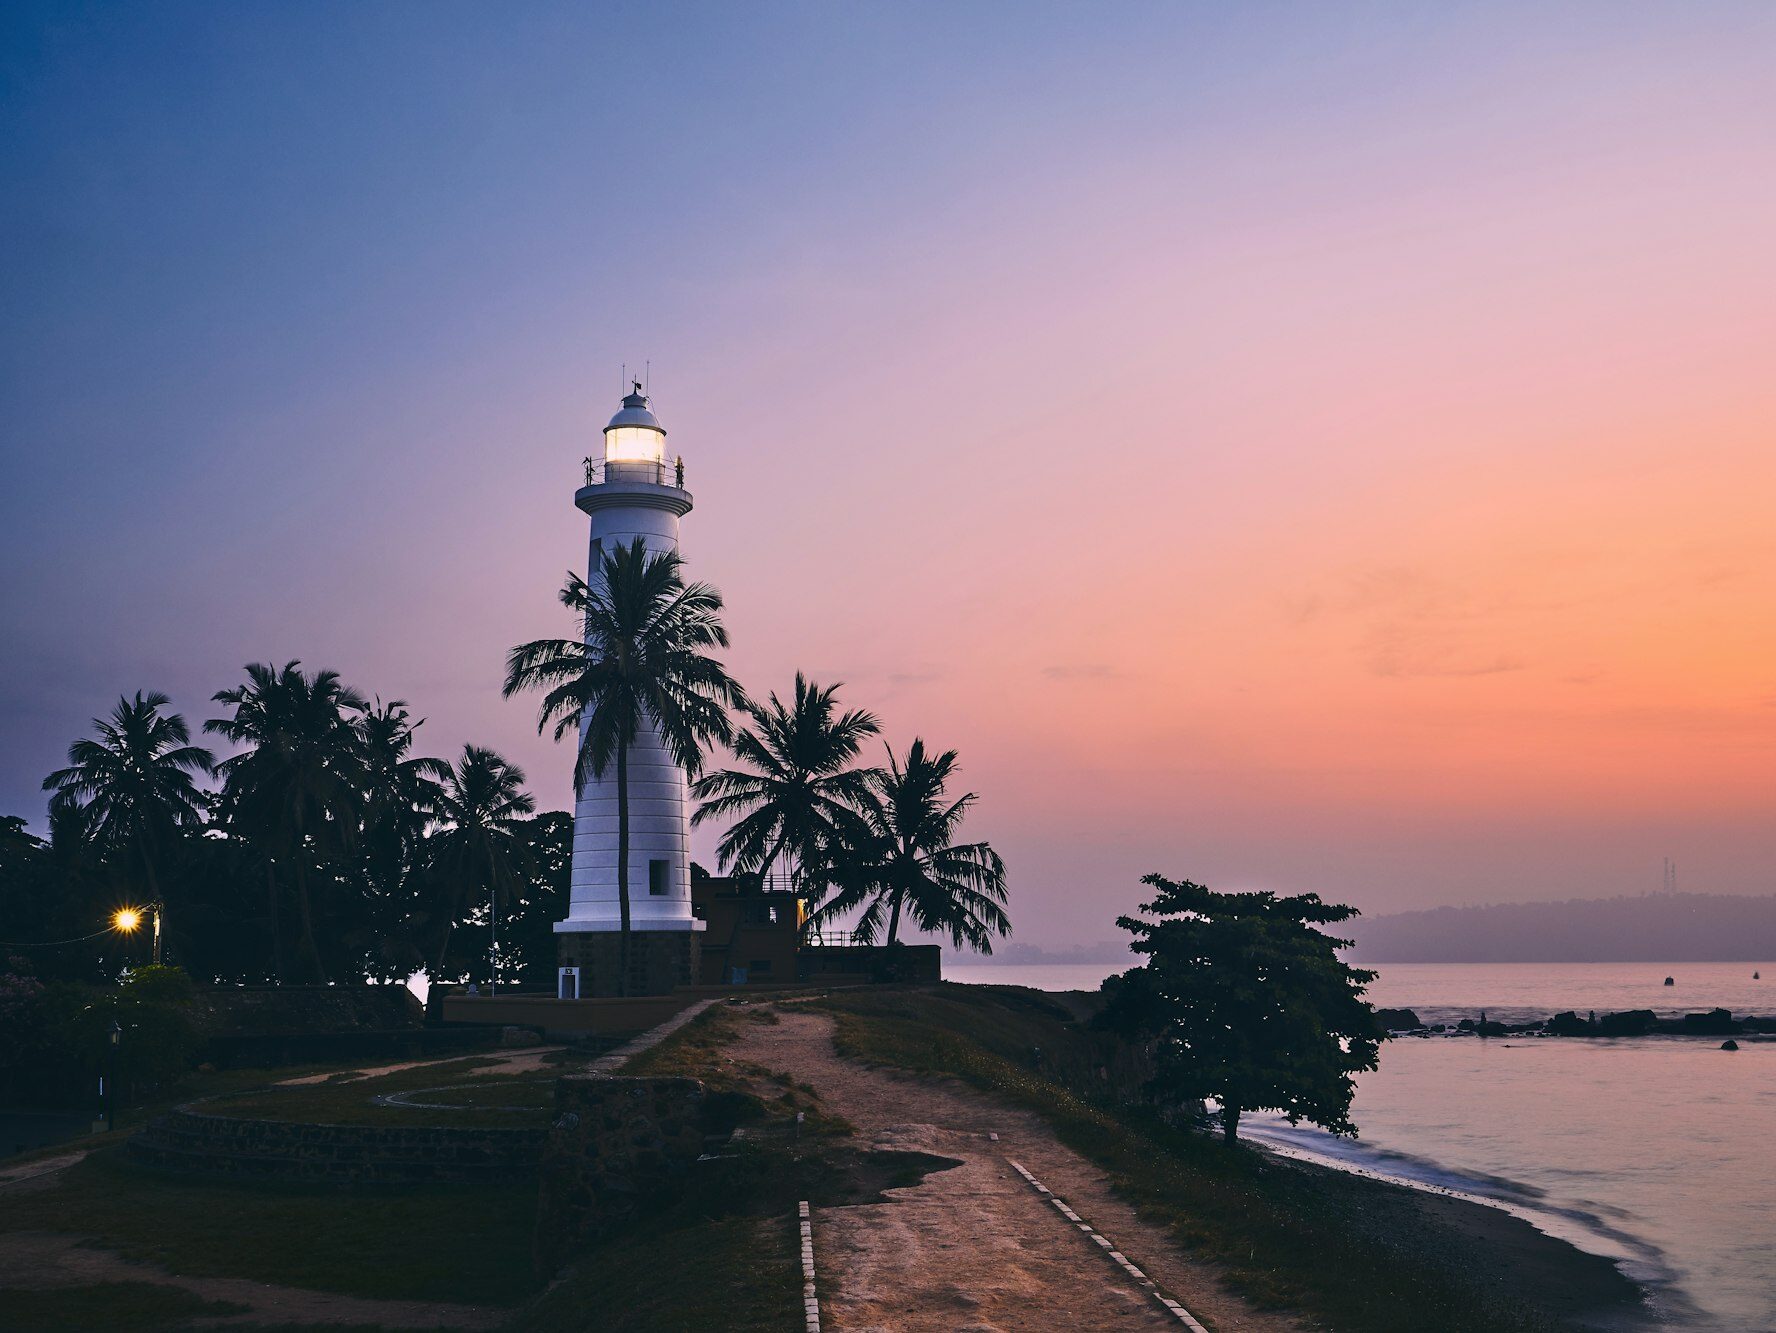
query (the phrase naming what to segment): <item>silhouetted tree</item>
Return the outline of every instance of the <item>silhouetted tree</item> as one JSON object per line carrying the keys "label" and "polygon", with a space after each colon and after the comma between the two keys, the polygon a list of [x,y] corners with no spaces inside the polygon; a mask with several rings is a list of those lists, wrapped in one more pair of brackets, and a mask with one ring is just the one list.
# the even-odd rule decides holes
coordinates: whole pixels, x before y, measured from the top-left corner
{"label": "silhouetted tree", "polygon": [[744,703],[744,695],[709,650],[727,647],[720,593],[704,583],[686,583],[676,552],[651,554],[640,537],[605,554],[591,584],[571,574],[559,597],[581,619],[581,640],[544,639],[518,645],[508,656],[505,696],[532,689],[543,692],[538,731],[553,723],[557,741],[576,730],[581,738],[575,765],[575,790],[614,767],[617,791],[621,993],[627,994],[631,940],[629,750],[645,724],[653,727],[680,768],[693,778],[701,771],[705,746],[730,739],[732,729],[727,710]]}
{"label": "silhouetted tree", "polygon": [[812,895],[823,878],[821,868],[838,847],[862,840],[858,810],[868,797],[870,771],[854,767],[862,739],[880,733],[879,719],[865,710],[837,711],[836,686],[822,688],[796,673],[792,701],[786,706],[774,692],[766,703],[748,702],[745,710],[752,724],[736,733],[730,747],[744,768],[713,771],[697,781],[691,792],[701,802],[693,817],[693,826],[712,818],[735,818],[718,846],[722,867],[767,876],[781,857],[790,864],[796,887]]}
{"label": "silhouetted tree", "polygon": [[223,809],[230,824],[259,846],[265,858],[275,975],[283,977],[277,866],[291,870],[300,930],[299,947],[310,979],[325,983],[329,971],[317,944],[312,884],[317,862],[331,862],[356,844],[365,778],[360,737],[353,718],[369,711],[368,701],[328,669],[307,677],[294,659],[280,669],[257,663],[247,666],[248,683],[216,693],[214,701],[233,706],[233,715],[205,722],[205,729],[249,748],[216,766],[224,780]]}
{"label": "silhouetted tree", "polygon": [[428,874],[443,927],[432,975],[441,974],[455,923],[478,906],[484,897],[496,923],[501,903],[513,897],[517,886],[532,870],[528,843],[521,833],[522,823],[534,810],[534,800],[523,791],[525,773],[490,750],[467,744],[455,769],[446,769],[435,803],[441,827],[430,837]]}
{"label": "silhouetted tree", "polygon": [[438,811],[442,783],[452,772],[450,765],[439,758],[412,756],[416,731],[424,722],[411,720],[404,700],[378,701],[356,720],[363,772],[362,809],[358,864],[363,897],[360,927],[353,942],[368,971],[384,979],[401,979],[423,967],[426,957],[417,936],[426,926],[431,906],[422,895],[422,870],[425,862],[427,827]]}
{"label": "silhouetted tree", "polygon": [[915,739],[902,762],[890,752],[888,769],[869,771],[859,806],[861,839],[841,848],[831,865],[839,887],[833,898],[814,915],[817,922],[829,921],[862,907],[852,929],[861,942],[871,943],[886,922],[886,944],[896,945],[903,913],[921,930],[946,934],[958,948],[965,944],[986,955],[992,952],[992,936],[1010,934],[1010,922],[1002,906],[1007,900],[1004,863],[987,843],[956,844],[955,834],[976,797],[971,791],[951,801],[945,789],[956,770],[956,751],[930,754],[921,739]]}
{"label": "silhouetted tree", "polygon": [[1345,965],[1335,951],[1349,944],[1313,928],[1353,918],[1356,908],[1323,902],[1315,893],[1283,898],[1268,892],[1217,893],[1200,884],[1149,875],[1143,879],[1156,893],[1141,909],[1147,918],[1124,916],[1117,923],[1134,935],[1133,950],[1149,957],[1146,964],[1104,983],[1108,1000],[1101,1024],[1154,1042],[1157,1067],[1154,1090],[1168,1100],[1215,1099],[1225,1140],[1234,1143],[1242,1113],[1262,1109],[1280,1110],[1293,1122],[1305,1119],[1340,1135],[1357,1133],[1349,1117],[1355,1073],[1376,1068],[1382,1031],[1362,993],[1375,974]]}
{"label": "silhouetted tree", "polygon": [[211,751],[190,744],[190,733],[182,715],[164,711],[171,701],[165,694],[136,692],[133,700],[121,698],[109,717],[92,719],[97,738],[75,740],[68,752],[70,766],[47,775],[42,787],[55,793],[51,803],[78,808],[83,838],[125,879],[140,871],[140,885],[150,903],[164,902],[160,870],[179,839],[202,828],[202,795],[194,784],[194,775],[210,773],[214,763]]}

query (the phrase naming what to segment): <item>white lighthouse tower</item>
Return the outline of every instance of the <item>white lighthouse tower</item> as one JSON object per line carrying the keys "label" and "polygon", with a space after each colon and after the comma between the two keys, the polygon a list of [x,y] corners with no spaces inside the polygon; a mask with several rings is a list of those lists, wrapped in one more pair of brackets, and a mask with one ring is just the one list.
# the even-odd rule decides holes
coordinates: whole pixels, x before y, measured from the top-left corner
{"label": "white lighthouse tower", "polygon": [[[630,845],[628,873],[632,923],[629,995],[660,993],[697,980],[699,920],[693,916],[689,877],[689,782],[646,719],[627,757]],[[599,584],[605,554],[640,537],[650,554],[678,550],[680,520],[692,507],[680,457],[668,458],[665,433],[638,381],[604,430],[603,457],[587,458],[585,483],[573,496],[576,506],[590,516],[589,584]],[[601,778],[589,776],[576,797],[569,915],[556,923],[562,999],[619,994],[620,914],[618,875],[619,810],[614,765]]]}

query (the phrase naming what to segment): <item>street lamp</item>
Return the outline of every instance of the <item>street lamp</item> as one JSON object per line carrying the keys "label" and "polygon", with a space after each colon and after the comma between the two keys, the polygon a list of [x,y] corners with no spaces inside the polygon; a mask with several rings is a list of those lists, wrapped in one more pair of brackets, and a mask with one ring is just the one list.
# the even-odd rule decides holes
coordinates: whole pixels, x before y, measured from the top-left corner
{"label": "street lamp", "polygon": [[113,913],[111,924],[113,928],[124,934],[131,934],[141,927],[144,910],[152,912],[152,963],[157,966],[161,963],[161,944],[162,924],[165,910],[163,902],[157,900],[146,909],[122,908]]}

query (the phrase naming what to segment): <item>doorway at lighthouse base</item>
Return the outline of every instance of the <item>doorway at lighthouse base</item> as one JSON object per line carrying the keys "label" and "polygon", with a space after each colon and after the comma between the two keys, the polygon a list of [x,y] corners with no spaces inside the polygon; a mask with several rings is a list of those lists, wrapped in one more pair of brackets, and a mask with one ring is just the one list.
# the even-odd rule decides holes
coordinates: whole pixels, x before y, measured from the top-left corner
{"label": "doorway at lighthouse base", "polygon": [[[685,930],[664,931],[639,929],[631,931],[628,996],[666,995],[676,988],[695,984],[699,976],[701,931]],[[621,933],[617,931],[564,931],[556,934],[563,998],[605,998],[621,995]]]}

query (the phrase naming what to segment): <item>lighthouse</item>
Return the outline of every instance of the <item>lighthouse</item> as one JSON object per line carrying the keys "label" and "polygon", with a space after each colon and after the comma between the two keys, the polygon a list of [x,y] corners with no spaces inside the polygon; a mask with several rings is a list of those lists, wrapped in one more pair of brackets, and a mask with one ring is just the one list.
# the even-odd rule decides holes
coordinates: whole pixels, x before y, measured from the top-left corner
{"label": "lighthouse", "polygon": [[[629,995],[659,994],[696,980],[701,922],[693,916],[689,870],[689,784],[650,721],[646,719],[628,754],[631,932]],[[604,430],[602,455],[586,458],[585,483],[575,492],[574,503],[591,520],[587,583],[598,586],[606,553],[641,539],[650,555],[679,550],[680,519],[692,509],[681,457],[667,453],[666,435],[638,381]],[[576,794],[569,913],[556,924],[560,998],[571,999],[620,994],[620,909],[618,877],[619,808],[614,765],[601,777],[589,774]]]}

